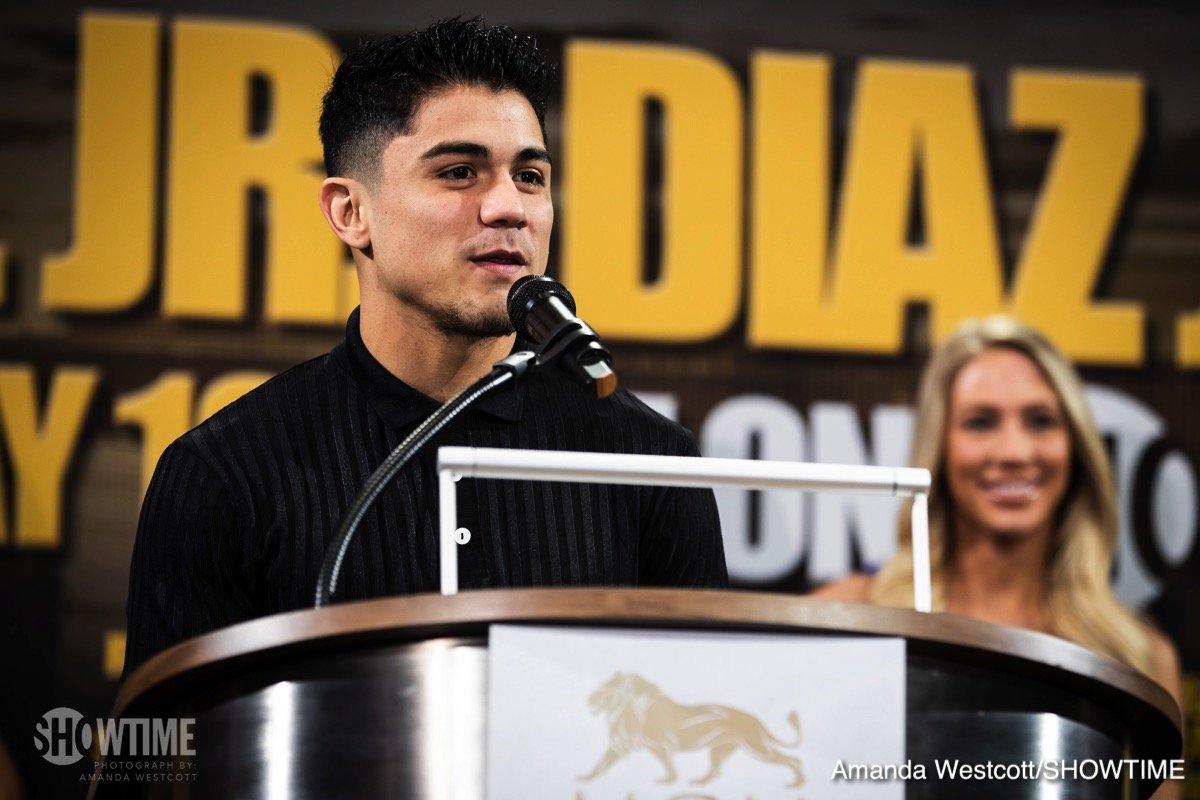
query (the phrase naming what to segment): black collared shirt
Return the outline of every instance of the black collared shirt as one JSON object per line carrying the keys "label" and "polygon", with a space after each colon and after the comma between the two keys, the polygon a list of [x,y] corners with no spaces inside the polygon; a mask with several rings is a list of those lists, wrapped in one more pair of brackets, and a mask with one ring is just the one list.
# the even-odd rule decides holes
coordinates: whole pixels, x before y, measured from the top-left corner
{"label": "black collared shirt", "polygon": [[[331,353],[293,367],[221,411],[173,443],[160,459],[143,505],[132,563],[128,603],[127,673],[150,656],[183,639],[255,617],[310,607],[322,559],[343,515],[371,473],[438,403],[395,378],[368,352],[360,337],[357,310],[348,320],[346,338]],[[575,585],[720,587],[728,583],[715,500],[709,490],[566,483],[464,480],[458,484],[458,522],[473,534],[459,550],[460,588]],[[347,553],[334,602],[439,590],[436,447],[450,445],[699,456],[693,436],[622,390],[600,401],[550,368],[531,371],[519,385],[503,387],[460,415],[411,461],[366,515]]]}

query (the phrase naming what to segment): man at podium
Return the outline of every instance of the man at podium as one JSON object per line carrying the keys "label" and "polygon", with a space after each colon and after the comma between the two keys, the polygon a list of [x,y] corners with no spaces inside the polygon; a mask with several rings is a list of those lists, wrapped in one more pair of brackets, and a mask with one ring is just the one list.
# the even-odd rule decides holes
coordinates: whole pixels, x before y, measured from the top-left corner
{"label": "man at podium", "polygon": [[[452,20],[359,47],[339,66],[324,100],[320,125],[327,175],[318,196],[327,223],[353,254],[360,286],[360,306],[348,319],[344,340],[328,354],[295,366],[221,411],[173,443],[161,457],[143,505],[131,568],[125,673],[177,641],[256,617],[311,606],[320,564],[344,514],[367,477],[424,418],[514,350],[515,335],[506,311],[507,292],[516,279],[546,270],[554,211],[544,121],[552,69],[531,39],[474,20]],[[715,503],[711,490],[473,480],[458,488],[458,521],[473,534],[459,553],[459,585],[465,588],[549,585],[725,586],[727,575]],[[697,456],[693,436],[622,390],[602,400],[590,395],[557,370],[533,370],[461,414],[406,467],[368,512],[346,555],[335,601],[434,591],[438,585],[436,449],[441,444]]]}

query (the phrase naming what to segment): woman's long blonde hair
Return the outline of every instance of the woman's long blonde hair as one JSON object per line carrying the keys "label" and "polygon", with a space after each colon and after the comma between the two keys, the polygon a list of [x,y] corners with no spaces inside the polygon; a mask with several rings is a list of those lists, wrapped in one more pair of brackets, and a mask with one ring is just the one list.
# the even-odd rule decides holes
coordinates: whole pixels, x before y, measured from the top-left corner
{"label": "woman's long blonde hair", "polygon": [[[911,464],[931,470],[933,481],[928,507],[934,610],[944,610],[954,542],[949,534],[952,517],[944,470],[950,391],[959,370],[971,359],[989,348],[1009,348],[1022,353],[1037,365],[1057,395],[1068,426],[1072,448],[1071,478],[1056,517],[1045,576],[1046,600],[1055,634],[1116,658],[1146,673],[1150,670],[1150,639],[1145,624],[1115,597],[1109,582],[1117,538],[1117,517],[1114,486],[1109,461],[1084,396],[1078,375],[1060,351],[1039,332],[1009,317],[995,316],[966,322],[934,351],[920,381]],[[886,605],[907,606],[913,605],[911,529],[907,510],[901,514],[898,552],[871,583],[870,600]]]}

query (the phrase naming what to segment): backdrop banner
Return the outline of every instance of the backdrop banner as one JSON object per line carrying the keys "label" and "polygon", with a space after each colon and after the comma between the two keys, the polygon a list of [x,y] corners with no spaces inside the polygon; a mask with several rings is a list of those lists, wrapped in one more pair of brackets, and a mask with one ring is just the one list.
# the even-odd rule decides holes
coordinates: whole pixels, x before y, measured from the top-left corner
{"label": "backdrop banner", "polygon": [[[1122,529],[1113,585],[1179,645],[1189,718],[1199,720],[1200,620],[1197,468],[1200,440],[1200,7],[1155,0],[1130,6],[1009,0],[956,4],[938,0],[775,4],[601,2],[493,3],[255,3],[253,17],[217,1],[79,3],[54,0],[0,9],[0,528],[0,731],[31,797],[72,793],[77,772],[52,763],[34,735],[55,708],[98,719],[110,712],[123,659],[125,590],[141,498],[160,452],[177,436],[270,376],[331,349],[358,294],[350,256],[325,226],[315,198],[323,173],[316,124],[322,93],[343,52],[364,38],[412,29],[449,14],[477,15],[534,36],[562,66],[547,122],[557,210],[550,267],[612,350],[624,385],[694,431],[705,456],[907,465],[916,381],[929,350],[963,319],[1004,310],[1044,329],[1080,367],[1115,466]],[[897,503],[873,497],[718,491],[730,576],[738,588],[794,593],[885,561],[895,549]],[[1200,729],[1186,737],[1196,767]]]}

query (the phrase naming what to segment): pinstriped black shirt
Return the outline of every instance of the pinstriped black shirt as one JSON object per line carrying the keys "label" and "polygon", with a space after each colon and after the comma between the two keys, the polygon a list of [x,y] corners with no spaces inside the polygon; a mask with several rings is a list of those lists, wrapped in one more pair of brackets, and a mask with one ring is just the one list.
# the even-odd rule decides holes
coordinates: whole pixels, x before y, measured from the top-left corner
{"label": "pinstriped black shirt", "polygon": [[[346,338],[331,353],[295,366],[238,400],[174,442],[162,455],[143,503],[131,567],[125,673],[177,641],[255,617],[310,607],[321,562],[343,515],[370,474],[438,403],[401,382],[374,359],[360,339],[357,310],[348,320]],[[466,479],[458,485],[458,523],[472,531],[471,541],[459,550],[460,588],[574,585],[726,586],[728,581],[715,502],[710,490]],[[553,368],[529,372],[520,384],[503,387],[454,420],[408,465],[367,514],[348,551],[334,602],[438,590],[436,448],[450,445],[699,456],[692,434],[621,390],[599,401]]]}

